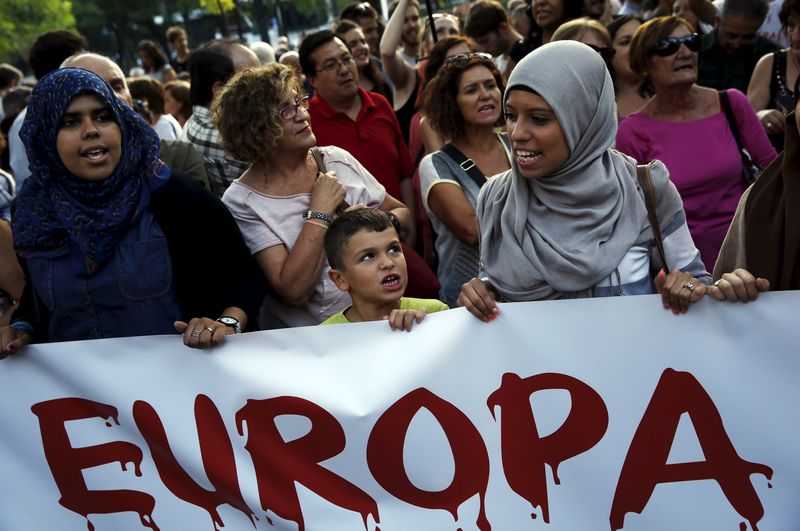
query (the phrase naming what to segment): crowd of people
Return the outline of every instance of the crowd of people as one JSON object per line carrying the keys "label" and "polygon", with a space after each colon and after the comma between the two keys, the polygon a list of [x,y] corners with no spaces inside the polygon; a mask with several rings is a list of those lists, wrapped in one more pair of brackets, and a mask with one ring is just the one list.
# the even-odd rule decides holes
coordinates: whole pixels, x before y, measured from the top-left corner
{"label": "crowd of people", "polygon": [[461,306],[487,323],[500,315],[497,303],[658,293],[665,309],[680,315],[706,295],[720,301],[751,301],[768,289],[800,289],[800,235],[797,221],[800,55],[800,0],[744,0],[665,2],[549,0],[477,0],[449,12],[423,13],[418,0],[394,0],[384,20],[370,2],[348,4],[328,29],[308,33],[296,44],[282,37],[276,46],[217,38],[191,50],[186,30],[172,26],[165,32],[172,58],[150,39],[136,47],[141,67],[125,76],[118,62],[92,51],[84,37],[63,29],[40,34],[27,55],[36,83],[26,87],[20,69],[0,64],[0,165],[0,358],[18,351],[29,343],[176,333],[188,347],[210,348],[231,334],[254,330],[386,319],[393,330],[409,330],[428,313]]}

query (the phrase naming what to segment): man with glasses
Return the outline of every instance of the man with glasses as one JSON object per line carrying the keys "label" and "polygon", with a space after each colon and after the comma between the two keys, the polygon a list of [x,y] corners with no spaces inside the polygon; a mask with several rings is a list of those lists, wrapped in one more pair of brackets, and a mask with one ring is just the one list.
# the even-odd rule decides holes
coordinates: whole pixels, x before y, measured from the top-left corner
{"label": "man with glasses", "polygon": [[340,15],[340,19],[345,20],[351,20],[361,26],[366,39],[371,51],[374,53],[378,50],[382,32],[378,13],[369,2],[364,1],[350,4],[343,9]]}
{"label": "man with glasses", "polygon": [[391,104],[381,95],[368,92],[359,87],[357,66],[348,48],[332,31],[324,30],[308,35],[303,41],[299,51],[301,68],[315,91],[309,107],[312,129],[319,146],[335,145],[349,152],[386,188],[386,192],[406,204],[413,212],[414,198],[410,177],[413,171],[411,159]]}
{"label": "man with glasses", "polygon": [[715,22],[715,29],[702,37],[702,41],[698,64],[698,84],[720,90],[735,88],[745,93],[756,64],[762,56],[778,50],[780,46],[756,33],[763,22],[769,8],[767,0],[726,0]]}

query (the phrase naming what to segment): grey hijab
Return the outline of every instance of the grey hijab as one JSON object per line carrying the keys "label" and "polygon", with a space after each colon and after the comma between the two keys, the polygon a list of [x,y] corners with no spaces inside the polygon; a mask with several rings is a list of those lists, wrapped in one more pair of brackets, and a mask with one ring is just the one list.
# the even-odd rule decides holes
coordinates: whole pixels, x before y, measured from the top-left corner
{"label": "grey hijab", "polygon": [[516,162],[511,170],[489,181],[482,189],[477,206],[481,237],[480,252],[483,269],[505,300],[516,301],[589,296],[592,288],[613,273],[631,247],[642,239],[649,226],[645,207],[637,191],[635,161],[611,149],[617,129],[612,80],[600,55],[584,44],[573,41],[558,41],[541,46],[518,63],[510,76],[506,93],[522,87],[537,93],[550,105],[565,134],[570,153],[569,159],[555,172],[540,179],[528,179],[519,174]]}

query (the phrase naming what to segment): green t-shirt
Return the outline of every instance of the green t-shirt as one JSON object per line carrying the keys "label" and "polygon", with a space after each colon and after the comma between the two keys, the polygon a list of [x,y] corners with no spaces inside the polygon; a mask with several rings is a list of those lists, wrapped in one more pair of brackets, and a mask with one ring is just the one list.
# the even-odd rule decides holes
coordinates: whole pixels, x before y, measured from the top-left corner
{"label": "green t-shirt", "polygon": [[[429,314],[440,311],[448,310],[449,308],[446,304],[436,299],[423,299],[402,297],[400,300],[400,309],[419,310],[425,308]],[[347,319],[344,314],[349,308],[333,315],[320,324],[323,325],[334,324],[351,323]]]}

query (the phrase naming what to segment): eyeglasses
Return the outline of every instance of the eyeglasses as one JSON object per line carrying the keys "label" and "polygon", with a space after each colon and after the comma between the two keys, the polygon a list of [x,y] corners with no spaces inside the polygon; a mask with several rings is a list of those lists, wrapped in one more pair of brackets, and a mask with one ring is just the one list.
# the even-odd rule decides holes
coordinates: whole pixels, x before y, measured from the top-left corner
{"label": "eyeglasses", "polygon": [[299,108],[308,109],[310,104],[310,99],[307,95],[299,99],[295,98],[295,103],[290,103],[279,110],[279,115],[282,121],[287,121],[293,120],[297,116]]}
{"label": "eyeglasses", "polygon": [[448,57],[445,61],[445,67],[448,68],[452,66],[463,66],[469,63],[472,58],[477,58],[485,60],[492,61],[493,59],[491,55],[487,53],[481,52],[472,52],[467,54],[459,54]]}
{"label": "eyeglasses", "polygon": [[590,44],[586,44],[591,48],[598,53],[601,57],[606,63],[610,63],[613,59],[615,55],[616,51],[615,49],[608,47],[600,47]]}
{"label": "eyeglasses", "polygon": [[325,72],[325,73],[329,73],[336,72],[341,69],[342,66],[349,68],[355,64],[355,61],[351,54],[346,54],[338,60],[333,60],[327,61],[325,65],[321,68],[316,71],[317,74]]}
{"label": "eyeglasses", "polygon": [[676,54],[682,44],[686,46],[691,52],[698,52],[700,48],[700,38],[698,34],[691,34],[681,37],[671,37],[659,40],[652,46],[648,52],[648,56],[655,55],[666,57]]}

